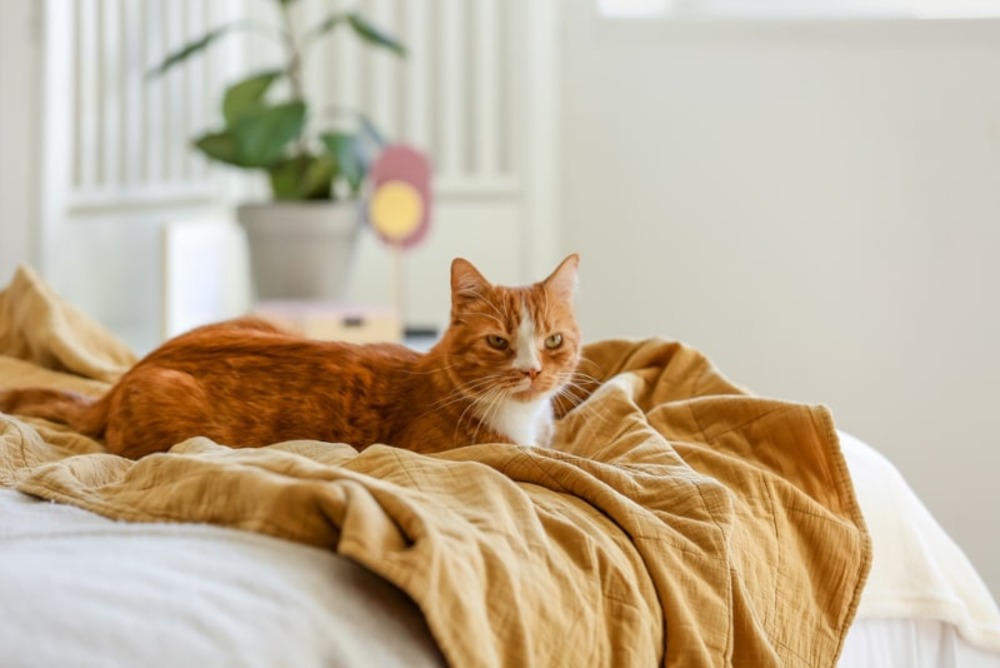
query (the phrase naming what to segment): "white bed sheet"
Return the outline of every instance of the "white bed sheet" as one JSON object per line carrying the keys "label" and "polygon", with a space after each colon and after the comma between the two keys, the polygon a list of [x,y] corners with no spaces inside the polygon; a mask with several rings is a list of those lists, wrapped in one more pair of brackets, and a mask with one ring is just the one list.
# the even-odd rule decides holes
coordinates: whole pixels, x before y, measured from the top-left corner
{"label": "white bed sheet", "polygon": [[1000,611],[987,588],[967,557],[936,521],[892,463],[871,447],[849,434],[840,432],[840,442],[871,537],[873,552],[872,568],[860,601],[857,619],[913,619],[934,620],[950,624],[970,645],[1000,654]]}
{"label": "white bed sheet", "polygon": [[953,625],[933,619],[888,618],[884,619],[859,619],[851,626],[838,665],[841,668],[1000,668],[1000,654],[973,645],[960,635]]}
{"label": "white bed sheet", "polygon": [[417,609],[404,594],[371,573],[333,553],[251,533],[204,525],[180,524],[140,524],[116,522],[73,507],[41,501],[10,490],[0,489],[0,666],[7,668],[74,668],[211,666],[240,668],[361,666],[424,667],[445,665]]}

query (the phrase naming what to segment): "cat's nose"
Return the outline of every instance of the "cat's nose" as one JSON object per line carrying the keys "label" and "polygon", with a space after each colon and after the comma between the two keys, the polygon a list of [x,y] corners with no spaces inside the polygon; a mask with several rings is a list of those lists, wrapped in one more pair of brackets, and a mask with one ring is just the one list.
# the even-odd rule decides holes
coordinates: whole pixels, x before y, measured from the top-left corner
{"label": "cat's nose", "polygon": [[537,368],[526,369],[522,370],[523,374],[531,380],[534,381],[537,377],[541,370]]}

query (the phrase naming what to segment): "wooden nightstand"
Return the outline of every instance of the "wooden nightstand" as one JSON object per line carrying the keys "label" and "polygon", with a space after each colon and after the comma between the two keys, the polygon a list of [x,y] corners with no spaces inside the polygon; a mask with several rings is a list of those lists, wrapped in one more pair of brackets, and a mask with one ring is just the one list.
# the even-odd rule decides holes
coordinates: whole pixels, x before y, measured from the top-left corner
{"label": "wooden nightstand", "polygon": [[324,302],[288,300],[260,302],[253,309],[253,314],[297,331],[309,337],[324,340],[337,340],[355,343],[390,342],[403,342],[403,327],[395,311],[388,308],[372,306],[358,306]]}

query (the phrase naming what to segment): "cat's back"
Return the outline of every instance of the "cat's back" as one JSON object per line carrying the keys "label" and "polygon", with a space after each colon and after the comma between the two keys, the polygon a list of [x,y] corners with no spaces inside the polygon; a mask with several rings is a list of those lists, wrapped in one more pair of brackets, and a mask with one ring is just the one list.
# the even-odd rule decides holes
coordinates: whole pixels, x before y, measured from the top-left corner
{"label": "cat's back", "polygon": [[357,344],[309,339],[258,320],[241,319],[202,327],[170,340],[138,362],[112,391],[108,439],[113,451],[123,451],[131,441],[150,443],[149,451],[162,450],[184,438],[202,434],[219,442],[243,447],[264,445],[296,437],[348,443],[360,448],[374,442],[389,442],[397,419],[396,412],[419,375],[413,372],[423,355],[397,343]]}
{"label": "cat's back", "polygon": [[255,318],[243,318],[198,328],[168,341],[141,360],[128,375],[148,374],[155,369],[167,369],[188,374],[202,382],[214,385],[236,383],[250,390],[256,385],[272,386],[278,389],[303,388],[311,384],[328,387],[340,386],[370,393],[393,378],[408,377],[423,355],[401,344],[389,343],[358,344],[310,339]]}

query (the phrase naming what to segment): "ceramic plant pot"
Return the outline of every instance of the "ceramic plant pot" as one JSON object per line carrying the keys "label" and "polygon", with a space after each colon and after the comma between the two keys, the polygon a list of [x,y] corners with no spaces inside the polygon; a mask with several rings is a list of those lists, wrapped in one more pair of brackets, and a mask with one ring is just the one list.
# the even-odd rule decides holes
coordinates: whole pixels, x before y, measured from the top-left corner
{"label": "ceramic plant pot", "polygon": [[257,300],[308,300],[341,301],[346,297],[360,226],[360,211],[357,204],[322,201],[275,201],[265,203],[247,204],[237,207],[237,219],[246,232],[249,249],[251,274]]}

